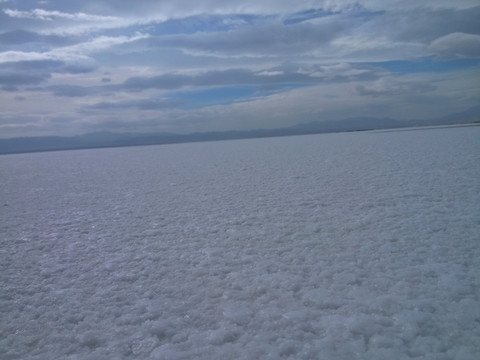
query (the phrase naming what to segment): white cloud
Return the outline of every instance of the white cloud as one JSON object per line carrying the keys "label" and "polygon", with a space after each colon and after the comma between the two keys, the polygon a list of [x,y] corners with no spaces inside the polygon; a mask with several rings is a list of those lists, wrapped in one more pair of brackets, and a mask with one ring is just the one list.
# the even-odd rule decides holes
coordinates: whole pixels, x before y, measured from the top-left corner
{"label": "white cloud", "polygon": [[[371,9],[382,10],[394,10],[392,9],[400,10],[420,8],[427,8],[440,9],[444,8],[465,9],[477,6],[479,5],[477,0],[425,0],[420,1],[416,0],[387,0],[389,1],[381,0],[359,0],[358,3]],[[332,0],[329,2],[335,3],[338,1]],[[348,1],[339,1],[344,2],[350,2]]]}
{"label": "white cloud", "polygon": [[21,11],[13,9],[4,9],[4,13],[11,17],[15,18],[36,19],[47,21],[51,21],[55,19],[66,19],[74,21],[102,22],[114,21],[119,19],[117,17],[109,16],[105,16],[89,14],[81,13],[68,13],[57,11],[50,11],[42,9],[35,9],[28,11]]}
{"label": "white cloud", "polygon": [[423,80],[414,80],[397,78],[390,76],[386,76],[367,85],[358,85],[356,88],[357,93],[361,96],[378,97],[402,97],[416,95],[416,96],[430,92],[436,89],[430,82]]}
{"label": "white cloud", "polygon": [[364,74],[372,73],[372,69],[354,67],[347,63],[338,63],[334,64],[329,64],[320,66],[317,70],[309,73],[310,76],[324,79],[329,80],[337,78],[348,79],[352,79]]}
{"label": "white cloud", "polygon": [[[3,12],[10,17],[16,19],[30,20],[32,21],[29,25],[39,33],[45,35],[59,35],[63,36],[74,35],[79,35],[87,33],[93,33],[100,30],[113,29],[119,29],[138,24],[142,24],[159,21],[159,18],[164,18],[164,15],[149,17],[144,17],[140,18],[131,16],[125,16],[121,17],[117,16],[92,14],[81,12],[69,13],[65,12],[40,9],[35,9],[27,11],[22,11],[14,9],[4,9]],[[42,21],[41,25],[34,26],[34,20]]]}
{"label": "white cloud", "polygon": [[96,38],[91,41],[85,42],[70,46],[56,48],[50,51],[44,52],[34,52],[12,51],[8,51],[0,53],[0,63],[29,61],[48,60],[67,61],[82,60],[95,61],[87,55],[96,52],[105,50],[113,46],[130,42],[146,37],[146,35],[138,34],[132,37],[123,36],[115,37],[101,36]]}
{"label": "white cloud", "polygon": [[474,34],[458,33],[458,32],[443,36],[435,40],[430,44],[429,49],[436,54],[443,58],[480,58],[480,35]]}
{"label": "white cloud", "polygon": [[284,73],[281,71],[270,71],[266,70],[264,71],[258,72],[257,75],[264,76],[274,76],[281,75]]}
{"label": "white cloud", "polygon": [[0,63],[7,63],[14,62],[29,61],[46,60],[50,59],[46,54],[35,52],[12,51],[8,51],[0,53]]}
{"label": "white cloud", "polygon": [[105,50],[113,46],[125,44],[149,37],[148,35],[138,33],[133,36],[118,36],[114,37],[108,36],[100,36],[95,38],[90,41],[79,43],[75,45],[64,47],[58,48],[50,52],[56,54],[86,54]]}

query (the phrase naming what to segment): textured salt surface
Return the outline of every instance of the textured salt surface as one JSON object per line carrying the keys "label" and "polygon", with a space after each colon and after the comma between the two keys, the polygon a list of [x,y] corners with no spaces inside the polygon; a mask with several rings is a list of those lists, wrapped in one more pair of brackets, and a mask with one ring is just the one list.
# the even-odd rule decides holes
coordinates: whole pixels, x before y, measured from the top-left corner
{"label": "textured salt surface", "polygon": [[368,359],[480,359],[480,127],[401,132],[355,133],[161,146],[1,156],[0,349],[2,359]]}

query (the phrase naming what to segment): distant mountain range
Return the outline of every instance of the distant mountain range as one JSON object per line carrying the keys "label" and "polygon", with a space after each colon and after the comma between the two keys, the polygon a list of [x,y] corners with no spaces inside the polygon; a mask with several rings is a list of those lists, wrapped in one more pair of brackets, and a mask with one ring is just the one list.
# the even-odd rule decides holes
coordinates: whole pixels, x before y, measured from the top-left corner
{"label": "distant mountain range", "polygon": [[352,118],[336,121],[321,121],[305,123],[286,128],[274,129],[266,129],[242,131],[204,132],[185,134],[161,133],[122,133],[98,132],[70,137],[49,136],[0,139],[0,154],[9,154],[30,152],[113,147],[147,145],[223,140],[268,137],[313,134],[352,131],[379,130],[423,126],[455,125],[462,124],[480,123],[480,105],[466,111],[444,117],[425,120],[399,120],[388,118],[372,118],[364,117]]}

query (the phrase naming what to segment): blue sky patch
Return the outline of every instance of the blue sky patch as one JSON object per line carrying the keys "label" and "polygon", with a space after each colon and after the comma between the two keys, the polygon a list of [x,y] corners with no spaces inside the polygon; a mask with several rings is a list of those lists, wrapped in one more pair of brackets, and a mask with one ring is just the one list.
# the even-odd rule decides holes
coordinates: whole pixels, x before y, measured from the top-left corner
{"label": "blue sky patch", "polygon": [[183,91],[171,94],[173,98],[184,100],[186,102],[182,107],[186,109],[190,109],[214,105],[229,104],[244,99],[252,97],[258,89],[254,86],[232,86],[230,87],[220,87],[189,91]]}
{"label": "blue sky patch", "polygon": [[172,93],[171,97],[185,102],[181,107],[185,109],[191,109],[215,105],[222,105],[231,104],[237,102],[241,102],[248,101],[256,97],[267,96],[276,93],[288,91],[295,88],[304,87],[310,85],[288,84],[276,84],[272,85],[262,85],[258,86],[254,85],[232,86],[219,87],[188,91],[183,91]]}

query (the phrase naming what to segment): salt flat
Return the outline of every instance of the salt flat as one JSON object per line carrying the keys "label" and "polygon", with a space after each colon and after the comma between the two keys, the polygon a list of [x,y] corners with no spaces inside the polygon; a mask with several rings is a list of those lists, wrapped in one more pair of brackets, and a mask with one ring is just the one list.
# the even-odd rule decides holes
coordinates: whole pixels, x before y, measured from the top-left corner
{"label": "salt flat", "polygon": [[160,146],[71,151],[1,156],[0,345],[2,359],[453,359],[480,359],[480,126],[416,131],[351,133]]}

